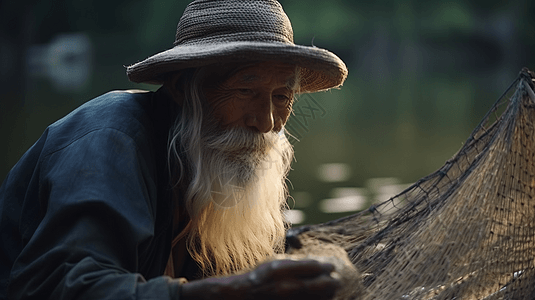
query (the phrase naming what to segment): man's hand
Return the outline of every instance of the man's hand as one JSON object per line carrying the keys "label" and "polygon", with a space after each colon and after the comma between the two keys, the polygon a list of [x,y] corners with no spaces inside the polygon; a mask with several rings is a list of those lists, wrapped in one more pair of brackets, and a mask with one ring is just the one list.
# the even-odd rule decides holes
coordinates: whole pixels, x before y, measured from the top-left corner
{"label": "man's hand", "polygon": [[249,299],[253,300],[262,299],[331,299],[340,284],[338,280],[330,276],[334,268],[331,264],[327,264],[312,260],[276,260],[262,264],[248,273],[225,277],[205,279],[184,284],[182,288],[182,299]]}

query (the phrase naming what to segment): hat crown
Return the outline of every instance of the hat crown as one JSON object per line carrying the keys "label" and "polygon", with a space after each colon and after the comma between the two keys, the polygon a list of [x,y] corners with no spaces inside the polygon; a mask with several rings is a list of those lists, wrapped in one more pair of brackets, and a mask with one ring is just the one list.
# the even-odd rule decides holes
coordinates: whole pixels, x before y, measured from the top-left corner
{"label": "hat crown", "polygon": [[342,85],[348,73],[347,67],[341,59],[327,50],[312,46],[295,45],[293,41],[293,32],[291,24],[280,3],[275,0],[195,0],[186,7],[177,27],[174,47],[127,67],[127,75],[131,81],[159,84],[165,83],[167,74],[188,68],[196,68],[209,65],[224,63],[238,64],[248,61],[275,61],[300,66],[300,93],[307,93],[325,90]]}
{"label": "hat crown", "polygon": [[276,42],[287,44],[293,44],[293,32],[290,21],[280,4],[274,0],[198,0],[190,3],[186,8],[178,24],[174,45],[187,45],[205,43],[221,43],[239,41]]}

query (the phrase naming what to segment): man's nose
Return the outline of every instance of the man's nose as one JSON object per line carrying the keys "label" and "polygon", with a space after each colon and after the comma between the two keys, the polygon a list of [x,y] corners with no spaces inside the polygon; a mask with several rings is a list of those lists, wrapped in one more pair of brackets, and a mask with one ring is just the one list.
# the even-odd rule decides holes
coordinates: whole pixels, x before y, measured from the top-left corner
{"label": "man's nose", "polygon": [[268,133],[274,129],[274,110],[272,102],[270,97],[264,97],[262,98],[257,98],[252,105],[250,112],[246,120],[246,125],[250,127],[256,128],[259,132],[264,133]]}

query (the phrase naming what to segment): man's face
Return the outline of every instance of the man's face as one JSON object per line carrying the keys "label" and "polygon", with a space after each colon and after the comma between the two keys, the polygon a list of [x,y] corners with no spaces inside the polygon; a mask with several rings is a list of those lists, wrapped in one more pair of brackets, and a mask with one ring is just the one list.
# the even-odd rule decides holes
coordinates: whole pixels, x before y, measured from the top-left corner
{"label": "man's face", "polygon": [[273,254],[273,250],[282,248],[285,226],[283,214],[287,197],[286,178],[293,156],[293,149],[285,135],[279,133],[288,119],[292,106],[293,91],[297,85],[295,73],[298,67],[270,62],[244,65],[220,65],[200,68],[184,76],[181,72],[168,77],[166,86],[176,102],[183,108],[172,131],[173,151],[179,162],[185,161],[189,168],[180,168],[189,176],[180,176],[186,188],[184,199],[192,224],[188,237],[189,248],[198,261],[222,268],[218,272],[232,272],[263,258]]}
{"label": "man's face", "polygon": [[264,133],[272,131],[279,132],[286,122],[291,112],[294,91],[292,90],[295,80],[295,66],[276,62],[263,62],[242,68],[222,80],[217,78],[209,78],[205,86],[205,93],[213,115],[224,129],[239,127],[252,129],[257,132]]}

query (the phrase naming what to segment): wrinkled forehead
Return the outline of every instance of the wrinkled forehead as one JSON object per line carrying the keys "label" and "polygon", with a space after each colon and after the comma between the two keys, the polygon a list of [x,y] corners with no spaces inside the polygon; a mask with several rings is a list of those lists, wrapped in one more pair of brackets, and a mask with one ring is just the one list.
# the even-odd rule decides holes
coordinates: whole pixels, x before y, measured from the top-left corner
{"label": "wrinkled forehead", "polygon": [[271,82],[270,83],[288,87],[293,90],[297,89],[299,69],[294,65],[277,62],[261,62],[257,63],[252,63],[248,64],[227,66],[220,68],[214,72],[211,72],[211,82],[218,81],[218,83],[233,84],[242,84],[257,83],[259,84]]}
{"label": "wrinkled forehead", "polygon": [[234,77],[238,80],[245,83],[258,81],[265,80],[267,76],[273,76],[282,82],[286,82],[295,78],[296,74],[296,67],[292,65],[280,63],[264,62],[253,65],[240,68],[235,71]]}

